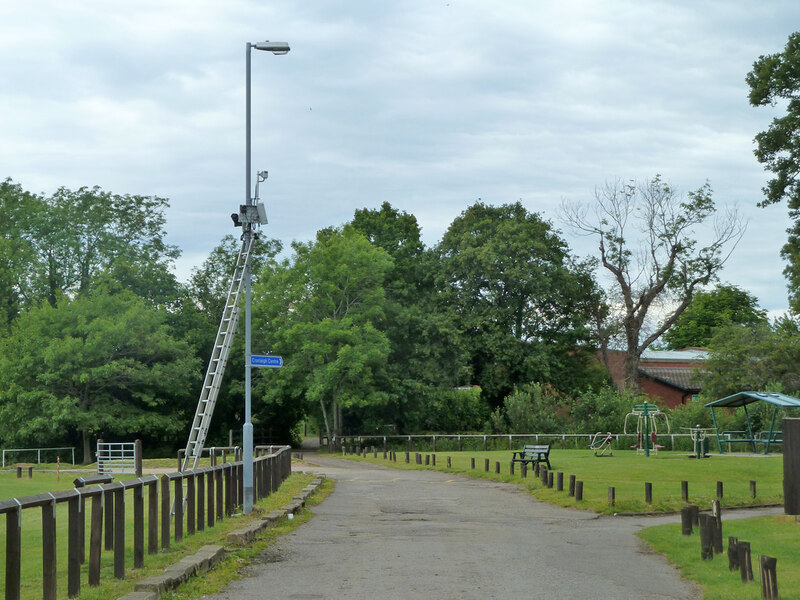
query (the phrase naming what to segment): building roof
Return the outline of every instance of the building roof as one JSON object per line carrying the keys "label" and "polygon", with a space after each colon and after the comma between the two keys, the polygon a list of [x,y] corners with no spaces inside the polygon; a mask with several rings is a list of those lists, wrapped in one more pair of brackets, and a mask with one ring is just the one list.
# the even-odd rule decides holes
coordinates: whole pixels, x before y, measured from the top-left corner
{"label": "building roof", "polygon": [[687,348],[689,349],[662,351],[646,350],[642,353],[640,362],[678,362],[682,363],[706,360],[709,354],[709,350],[698,348]]}
{"label": "building roof", "polygon": [[699,392],[701,388],[697,384],[692,382],[696,369],[690,366],[677,366],[673,367],[655,366],[648,366],[640,364],[639,373],[644,375],[652,379],[671,386],[686,392]]}
{"label": "building roof", "polygon": [[706,404],[705,407],[740,407],[751,403],[760,401],[782,407],[800,407],[800,399],[790,396],[778,393],[744,391]]}

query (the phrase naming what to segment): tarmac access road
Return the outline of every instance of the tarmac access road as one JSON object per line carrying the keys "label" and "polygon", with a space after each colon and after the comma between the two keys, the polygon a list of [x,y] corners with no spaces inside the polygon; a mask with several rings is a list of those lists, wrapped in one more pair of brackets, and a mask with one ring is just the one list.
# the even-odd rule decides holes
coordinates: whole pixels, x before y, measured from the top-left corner
{"label": "tarmac access road", "polygon": [[545,504],[512,485],[432,471],[391,469],[382,466],[306,454],[306,460],[314,464],[308,471],[321,472],[335,480],[335,492],[314,508],[315,518],[281,539],[248,569],[247,577],[234,582],[218,595],[206,597],[215,600],[283,599],[288,600],[498,599],[565,598],[594,599],[671,599],[700,598],[699,591],[633,534],[641,528],[665,522],[676,522],[679,517],[612,517]]}

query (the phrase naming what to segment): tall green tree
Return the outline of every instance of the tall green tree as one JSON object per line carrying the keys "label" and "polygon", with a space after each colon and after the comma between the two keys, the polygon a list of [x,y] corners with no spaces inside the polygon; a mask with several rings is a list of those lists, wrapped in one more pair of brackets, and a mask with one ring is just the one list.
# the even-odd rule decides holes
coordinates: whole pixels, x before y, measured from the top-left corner
{"label": "tall green tree", "polygon": [[426,249],[421,241],[420,229],[415,216],[395,209],[385,201],[380,208],[357,210],[351,223],[354,228],[364,234],[373,245],[384,250],[393,260],[384,282],[385,297],[383,316],[375,325],[389,338],[390,350],[385,379],[379,383],[388,398],[385,413],[374,416],[378,421],[375,426],[391,427],[396,432],[417,431],[423,428],[443,431],[449,423],[438,423],[430,418],[444,413],[427,410],[439,400],[452,397],[451,391],[465,376],[467,356],[462,347],[453,314],[439,303],[435,279],[438,259],[435,253]]}
{"label": "tall green tree", "polygon": [[346,413],[354,416],[386,401],[377,382],[383,375],[390,346],[387,337],[373,325],[382,318],[385,295],[383,283],[393,261],[386,252],[373,246],[362,234],[351,227],[322,230],[312,243],[293,243],[294,255],[292,260],[268,267],[254,293],[255,336],[265,350],[280,353],[284,358],[284,368],[262,377],[265,406],[277,402],[297,406],[315,407],[328,435],[341,434]]}
{"label": "tall green tree", "polygon": [[0,183],[0,334],[7,329],[19,313],[29,291],[27,285],[30,279],[26,275],[34,261],[33,249],[25,236],[27,216],[36,206],[38,199],[24,190],[18,185],[7,179]]}
{"label": "tall green tree", "polygon": [[668,349],[678,349],[690,347],[710,347],[714,333],[718,328],[730,324],[735,324],[752,327],[769,323],[765,311],[758,306],[757,298],[745,290],[729,284],[722,284],[711,290],[697,292],[689,305],[675,323],[662,337]]}
{"label": "tall green tree", "polygon": [[74,299],[64,296],[57,298],[56,306],[45,303],[20,315],[9,336],[0,340],[0,434],[6,443],[39,445],[78,438],[83,448],[84,462],[91,462],[91,441],[97,437],[121,436],[127,439],[138,436],[160,439],[182,433],[189,419],[184,392],[199,380],[198,364],[185,343],[174,338],[164,319],[165,315],[129,291],[103,285]]}
{"label": "tall green tree", "polygon": [[758,205],[765,206],[786,201],[793,226],[787,230],[788,238],[780,253],[788,263],[784,273],[787,277],[791,305],[795,311],[800,310],[800,174],[800,90],[800,31],[790,35],[783,52],[760,56],[745,79],[750,89],[749,101],[752,106],[775,106],[779,101],[785,108],[785,114],[775,117],[767,130],[757,134],[755,138],[756,146],[755,153],[757,160],[774,175],[763,189],[764,199]]}
{"label": "tall green tree", "polygon": [[[625,356],[624,367],[625,387],[637,392],[639,388],[639,362],[641,354],[674,324],[689,305],[696,290],[712,282],[729,257],[744,232],[743,223],[734,210],[718,216],[709,183],[684,196],[657,176],[641,183],[616,180],[596,190],[593,204],[565,204],[562,209],[563,217],[577,232],[598,238],[600,264],[612,276],[614,295],[622,307],[619,319],[624,336]],[[697,228],[716,216],[711,241],[703,246],[699,245]],[[650,332],[645,329],[646,320],[654,307],[667,305],[671,306]]]}
{"label": "tall green tree", "polygon": [[474,383],[478,383],[492,406],[498,406],[515,386],[533,381],[550,382],[563,391],[585,385],[586,357],[579,348],[589,342],[591,337],[589,328],[591,305],[596,298],[594,282],[588,266],[572,259],[567,244],[548,223],[535,213],[529,213],[519,202],[498,207],[476,202],[452,222],[437,248],[441,258],[439,274],[443,302],[455,313],[458,325],[469,353]]}
{"label": "tall green tree", "polygon": [[165,211],[169,202],[164,198],[124,194],[113,194],[97,187],[72,190],[62,187],[49,197],[27,193],[8,179],[0,190],[0,215],[7,224],[0,233],[6,241],[12,235],[19,239],[15,247],[21,251],[21,263],[17,265],[14,288],[22,304],[34,306],[44,299],[54,306],[63,293],[71,297],[88,292],[102,275],[109,275],[125,287],[157,304],[169,304],[179,293],[179,287],[171,269],[174,260],[179,254],[178,248],[165,242]]}
{"label": "tall green tree", "polygon": [[710,400],[721,398],[743,390],[764,391],[775,391],[796,395],[800,390],[800,376],[796,367],[800,359],[800,335],[797,330],[796,323],[778,322],[774,326],[764,323],[746,326],[731,323],[717,330],[711,342],[712,351],[703,368],[696,376],[702,387],[703,396]]}

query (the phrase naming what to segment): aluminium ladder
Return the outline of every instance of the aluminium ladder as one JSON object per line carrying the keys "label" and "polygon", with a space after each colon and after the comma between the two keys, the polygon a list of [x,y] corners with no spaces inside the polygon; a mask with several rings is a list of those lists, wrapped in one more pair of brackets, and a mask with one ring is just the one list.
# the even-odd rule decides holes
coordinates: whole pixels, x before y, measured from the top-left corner
{"label": "aluminium ladder", "polygon": [[240,311],[239,300],[242,292],[245,270],[250,268],[252,250],[258,235],[245,236],[240,251],[214,345],[187,443],[181,471],[192,470],[197,468],[204,446],[235,332]]}

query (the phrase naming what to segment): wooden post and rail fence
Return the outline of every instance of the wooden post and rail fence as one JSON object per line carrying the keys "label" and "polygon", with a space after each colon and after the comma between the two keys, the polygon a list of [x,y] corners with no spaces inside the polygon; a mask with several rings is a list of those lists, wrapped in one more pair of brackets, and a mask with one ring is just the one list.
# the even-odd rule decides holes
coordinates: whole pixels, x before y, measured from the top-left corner
{"label": "wooden post and rail fence", "polygon": [[[145,554],[153,554],[188,535],[214,526],[215,522],[231,516],[243,500],[243,463],[239,461],[183,472],[169,473],[161,476],[151,475],[113,483],[111,476],[103,475],[76,479],[74,489],[0,501],[0,513],[5,515],[5,554],[4,587],[6,600],[20,600],[24,511],[41,508],[42,555],[42,596],[44,600],[55,600],[57,596],[57,566],[61,560],[66,562],[67,596],[72,597],[79,594],[83,578],[90,587],[100,585],[102,551],[112,552],[115,578],[125,578],[127,568],[139,569],[144,566]],[[272,494],[291,473],[291,447],[256,447],[254,460],[254,495],[256,501]],[[130,501],[133,505],[132,544],[126,540],[126,505]],[[66,556],[58,557],[56,537],[66,536],[67,542]],[[126,550],[132,545],[132,565],[126,563]],[[66,510],[56,510],[60,504],[66,504]]]}

